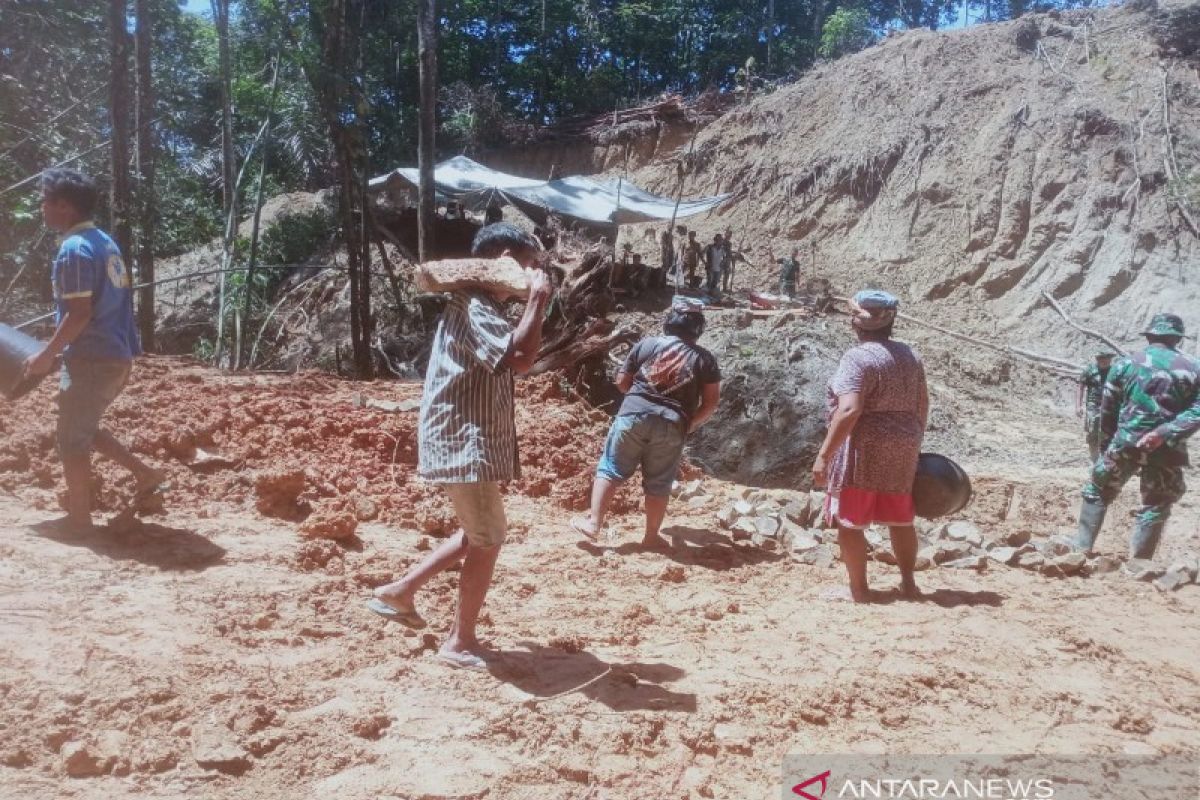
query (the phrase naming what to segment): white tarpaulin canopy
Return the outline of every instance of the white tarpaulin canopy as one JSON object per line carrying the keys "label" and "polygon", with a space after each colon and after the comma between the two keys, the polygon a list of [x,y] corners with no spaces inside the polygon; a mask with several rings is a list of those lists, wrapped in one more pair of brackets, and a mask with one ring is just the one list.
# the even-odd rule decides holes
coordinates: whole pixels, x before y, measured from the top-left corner
{"label": "white tarpaulin canopy", "polygon": [[[553,213],[590,223],[618,225],[686,217],[715,208],[732,196],[728,194],[679,202],[677,211],[675,199],[655,195],[625,180],[600,180],[579,176],[546,181],[523,178],[493,170],[463,156],[457,156],[434,166],[435,189],[439,195],[461,201],[471,208],[482,208],[493,202],[509,202],[535,218]],[[400,181],[414,188],[418,185],[418,170],[411,168],[402,168],[370,181],[370,189],[381,189]]]}

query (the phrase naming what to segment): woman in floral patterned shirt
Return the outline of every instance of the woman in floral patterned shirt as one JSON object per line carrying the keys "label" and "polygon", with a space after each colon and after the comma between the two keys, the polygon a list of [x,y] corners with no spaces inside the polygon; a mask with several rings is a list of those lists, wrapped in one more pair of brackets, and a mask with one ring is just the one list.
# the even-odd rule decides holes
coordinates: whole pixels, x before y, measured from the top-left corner
{"label": "woman in floral patterned shirt", "polygon": [[928,414],[928,394],[922,362],[912,348],[891,338],[899,300],[880,290],[859,291],[851,303],[851,322],[860,342],[844,354],[829,385],[829,429],[813,466],[813,485],[827,487],[826,517],[838,526],[840,550],[849,575],[849,599],[867,603],[871,598],[866,572],[867,550],[864,532],[872,523],[889,527],[893,548],[901,573],[901,590],[907,598],[920,596],[913,576],[917,547],[911,491]]}

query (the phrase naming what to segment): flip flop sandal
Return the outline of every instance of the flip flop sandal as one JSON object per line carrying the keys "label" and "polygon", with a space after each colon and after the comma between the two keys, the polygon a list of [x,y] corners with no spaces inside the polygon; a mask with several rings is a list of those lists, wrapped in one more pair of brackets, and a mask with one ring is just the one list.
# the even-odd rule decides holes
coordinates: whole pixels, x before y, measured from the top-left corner
{"label": "flip flop sandal", "polygon": [[371,598],[366,604],[369,610],[382,617],[397,622],[414,629],[426,628],[427,622],[414,610],[397,609],[379,598]]}
{"label": "flip flop sandal", "polygon": [[479,672],[489,672],[488,662],[483,658],[475,654],[468,652],[438,651],[437,658],[441,661],[457,669]]}
{"label": "flip flop sandal", "polygon": [[582,518],[571,518],[569,525],[574,531],[592,542],[598,542],[600,538],[600,531],[593,532],[586,527]]}

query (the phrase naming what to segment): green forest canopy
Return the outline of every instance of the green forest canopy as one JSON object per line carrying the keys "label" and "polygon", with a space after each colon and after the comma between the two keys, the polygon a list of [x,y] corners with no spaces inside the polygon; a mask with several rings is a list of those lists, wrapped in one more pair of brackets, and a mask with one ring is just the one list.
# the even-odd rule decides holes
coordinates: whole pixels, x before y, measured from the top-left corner
{"label": "green forest canopy", "polygon": [[[769,81],[793,78],[824,55],[861,47],[888,28],[960,24],[965,12],[972,19],[1009,19],[1031,9],[1029,0],[584,0],[460,0],[439,6],[439,157],[508,143],[539,126],[645,102],[665,92],[692,94],[706,89],[731,90],[751,57],[755,76]],[[73,0],[7,0],[0,5],[0,192],[54,163],[83,154],[74,164],[101,177],[108,173],[108,4]],[[191,13],[177,0],[150,0],[155,18],[153,74],[156,108],[153,131],[158,151],[158,253],[169,256],[221,234],[220,102],[216,35],[210,14]],[[304,68],[319,68],[319,40],[331,0],[232,0],[233,99],[236,149],[243,154],[266,116],[273,60],[280,59],[280,86],[268,144],[267,194],[329,185],[332,148]],[[346,78],[361,100],[343,112],[365,122],[367,161],[375,172],[415,161],[418,91],[414,0],[361,0],[361,69]],[[0,195],[0,288],[27,263],[44,263],[52,247],[37,218],[36,183]],[[848,22],[868,29],[845,31]]]}

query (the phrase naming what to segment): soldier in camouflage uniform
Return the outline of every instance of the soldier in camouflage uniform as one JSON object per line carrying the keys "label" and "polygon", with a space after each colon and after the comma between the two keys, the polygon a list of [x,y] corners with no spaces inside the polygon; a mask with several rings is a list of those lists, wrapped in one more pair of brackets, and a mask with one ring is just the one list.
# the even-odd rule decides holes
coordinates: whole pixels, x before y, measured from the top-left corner
{"label": "soldier in camouflage uniform", "polygon": [[1095,463],[1101,452],[1100,412],[1104,386],[1115,354],[1107,351],[1096,354],[1094,364],[1088,366],[1080,375],[1076,407],[1076,414],[1083,417],[1086,437],[1091,463]]}
{"label": "soldier in camouflage uniform", "polygon": [[1104,391],[1100,419],[1103,456],[1094,463],[1090,479],[1084,488],[1076,547],[1084,552],[1090,551],[1102,525],[1107,508],[1133,473],[1139,472],[1142,503],[1131,540],[1131,555],[1135,558],[1152,558],[1173,504],[1184,495],[1183,468],[1189,464],[1185,440],[1200,428],[1200,361],[1176,350],[1185,332],[1181,317],[1171,314],[1157,314],[1145,332],[1149,347],[1117,361],[1110,369]]}

